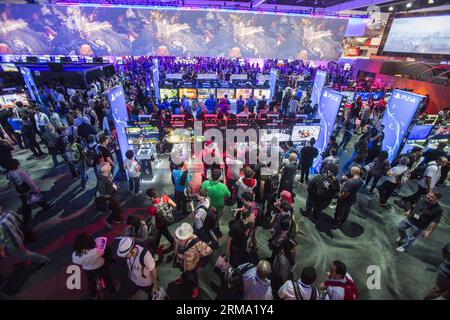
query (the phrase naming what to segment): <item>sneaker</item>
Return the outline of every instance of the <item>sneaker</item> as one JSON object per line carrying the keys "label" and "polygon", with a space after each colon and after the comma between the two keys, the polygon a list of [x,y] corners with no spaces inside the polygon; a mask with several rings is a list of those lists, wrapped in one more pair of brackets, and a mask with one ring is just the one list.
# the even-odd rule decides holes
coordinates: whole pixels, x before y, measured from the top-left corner
{"label": "sneaker", "polygon": [[42,263],[36,267],[37,272],[38,271],[41,270],[46,267],[50,262],[51,264],[52,259],[50,258],[48,258],[48,260],[46,262]]}
{"label": "sneaker", "polygon": [[402,253],[406,252],[406,249],[404,247],[400,246],[397,248],[396,249],[397,251]]}
{"label": "sneaker", "polygon": [[330,204],[329,207],[331,209],[336,209],[336,206],[338,205],[334,204]]}
{"label": "sneaker", "polygon": [[192,298],[196,299],[198,297],[199,293],[199,288],[197,287],[195,287],[192,292]]}

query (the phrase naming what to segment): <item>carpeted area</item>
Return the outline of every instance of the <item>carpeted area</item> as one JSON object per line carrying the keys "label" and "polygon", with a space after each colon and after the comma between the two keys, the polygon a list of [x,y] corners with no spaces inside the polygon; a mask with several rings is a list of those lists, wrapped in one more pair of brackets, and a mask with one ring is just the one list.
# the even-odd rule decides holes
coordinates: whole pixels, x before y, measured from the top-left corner
{"label": "carpeted area", "polygon": [[[295,213],[300,226],[299,245],[297,256],[296,277],[304,266],[315,266],[319,276],[316,285],[323,280],[332,260],[339,259],[346,263],[348,270],[358,285],[361,299],[422,299],[432,285],[438,265],[441,261],[441,249],[450,239],[449,211],[450,199],[449,187],[440,187],[443,197],[441,201],[445,213],[438,228],[431,239],[420,238],[407,253],[397,253],[395,240],[398,236],[396,225],[404,217],[401,211],[389,201],[392,205],[389,209],[379,208],[376,196],[370,196],[364,191],[360,192],[347,223],[340,230],[331,230],[326,222],[333,216],[334,211],[328,207],[319,221],[313,221],[299,214],[299,208],[305,206],[306,186],[296,183]],[[87,299],[87,290],[84,276],[81,290],[68,290],[66,284],[67,278],[66,269],[70,265],[73,241],[78,233],[87,232],[95,236],[106,235],[115,249],[114,238],[120,234],[124,226],[119,225],[109,232],[105,227],[105,216],[96,211],[92,204],[96,181],[93,171],[90,172],[86,191],[80,191],[80,181],[73,181],[65,164],[53,170],[50,156],[40,160],[31,159],[31,152],[17,150],[15,155],[44,191],[53,208],[46,212],[34,211],[33,227],[38,236],[38,241],[30,245],[30,249],[49,256],[54,260],[46,268],[38,272],[25,265],[17,265],[13,259],[0,259],[0,274],[3,279],[0,288],[0,299]],[[212,290],[211,282],[218,284],[219,279],[212,269],[217,257],[225,251],[225,236],[220,242],[220,246],[214,253],[209,265],[200,274],[200,299],[215,299],[216,293]],[[119,197],[123,203],[123,217],[133,213],[145,216],[148,204],[144,195],[130,195],[127,190],[127,183],[123,182]],[[113,267],[113,276],[121,281],[121,289],[114,299],[144,299],[142,292],[138,292],[127,279],[127,270],[123,261],[118,261]],[[163,159],[154,169],[155,179],[150,183],[143,183],[141,190],[153,186],[172,196],[173,189],[167,160]],[[8,186],[5,177],[0,177],[0,202],[3,207],[15,210],[19,208],[20,202],[12,187]],[[158,267],[159,283],[164,287],[181,273],[166,262]],[[380,266],[381,274],[381,289],[369,290],[366,285],[368,275],[367,268],[372,265]],[[270,231],[259,229],[257,236],[260,258],[271,256],[267,246]],[[227,207],[222,222],[222,232],[226,234],[231,211]],[[400,193],[408,194],[414,190],[414,184],[409,183]],[[342,164],[349,155],[349,151],[342,155]],[[198,185],[200,177],[198,173],[195,178]],[[179,223],[171,227],[172,232]]]}

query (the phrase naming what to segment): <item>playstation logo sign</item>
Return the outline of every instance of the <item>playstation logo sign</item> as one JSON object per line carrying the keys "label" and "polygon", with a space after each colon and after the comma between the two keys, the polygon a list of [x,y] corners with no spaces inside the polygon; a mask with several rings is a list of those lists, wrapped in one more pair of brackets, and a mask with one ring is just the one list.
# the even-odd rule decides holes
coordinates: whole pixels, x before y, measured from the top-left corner
{"label": "playstation logo sign", "polygon": [[111,102],[114,102],[118,97],[123,96],[123,90],[121,89],[119,90],[118,91],[113,93],[111,96]]}
{"label": "playstation logo sign", "polygon": [[340,102],[339,97],[339,96],[333,94],[328,92],[327,90],[324,90],[322,96],[325,98],[332,100],[336,102]]}
{"label": "playstation logo sign", "polygon": [[394,98],[397,99],[405,101],[409,103],[411,103],[415,104],[416,102],[416,98],[405,94],[402,94],[398,92],[397,91],[394,95]]}

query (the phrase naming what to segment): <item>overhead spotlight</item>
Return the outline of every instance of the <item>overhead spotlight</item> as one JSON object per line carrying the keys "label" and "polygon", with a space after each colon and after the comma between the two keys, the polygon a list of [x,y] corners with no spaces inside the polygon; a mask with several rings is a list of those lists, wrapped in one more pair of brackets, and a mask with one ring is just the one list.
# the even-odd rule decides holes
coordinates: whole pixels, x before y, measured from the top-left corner
{"label": "overhead spotlight", "polygon": [[389,11],[393,11],[394,9],[393,5],[392,7],[391,5],[388,9]]}
{"label": "overhead spotlight", "polygon": [[428,4],[434,4],[434,0],[428,0]]}
{"label": "overhead spotlight", "polygon": [[407,3],[406,7],[409,8],[413,7],[412,6],[412,2],[408,2],[410,3]]}

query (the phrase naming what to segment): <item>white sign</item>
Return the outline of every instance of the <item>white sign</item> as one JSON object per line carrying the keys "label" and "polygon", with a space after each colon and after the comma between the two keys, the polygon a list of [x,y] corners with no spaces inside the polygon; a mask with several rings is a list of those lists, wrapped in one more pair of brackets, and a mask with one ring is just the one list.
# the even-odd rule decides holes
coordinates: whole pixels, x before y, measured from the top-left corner
{"label": "white sign", "polygon": [[211,80],[217,79],[217,75],[215,74],[197,74],[197,79],[201,79],[206,80],[210,79]]}

